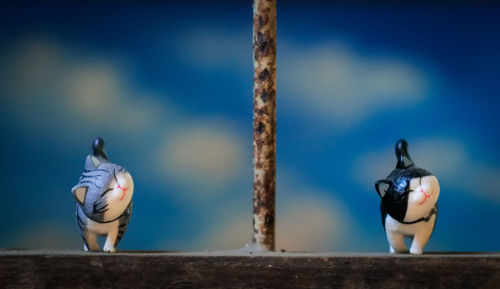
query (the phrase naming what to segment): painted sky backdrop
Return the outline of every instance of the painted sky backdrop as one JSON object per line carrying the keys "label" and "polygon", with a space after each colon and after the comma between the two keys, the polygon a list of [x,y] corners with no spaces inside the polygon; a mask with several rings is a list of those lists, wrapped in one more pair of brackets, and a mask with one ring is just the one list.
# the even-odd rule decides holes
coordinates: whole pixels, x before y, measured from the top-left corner
{"label": "painted sky backdrop", "polygon": [[[81,248],[70,188],[77,183],[94,137],[103,136],[110,160],[129,169],[135,181],[134,208],[131,223],[118,249],[173,250],[236,249],[251,241],[252,154],[252,1],[214,2],[178,1],[174,3],[98,3],[4,4],[0,12],[0,135],[2,200],[0,204],[0,248],[19,247],[50,248]],[[374,188],[375,180],[386,177],[395,166],[394,145],[399,138],[407,138],[413,161],[436,174],[441,184],[438,223],[426,251],[500,251],[500,85],[500,9],[499,5],[441,4],[402,5],[386,3],[366,5],[352,5],[306,1],[278,2],[277,161],[277,248],[304,251],[388,251],[379,215],[379,198]]]}

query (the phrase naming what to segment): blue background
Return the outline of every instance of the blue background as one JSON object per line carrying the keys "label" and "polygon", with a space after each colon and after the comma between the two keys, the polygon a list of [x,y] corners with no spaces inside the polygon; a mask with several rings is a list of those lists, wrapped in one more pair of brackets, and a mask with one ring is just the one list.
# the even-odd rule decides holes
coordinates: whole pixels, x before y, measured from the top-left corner
{"label": "blue background", "polygon": [[[119,248],[133,250],[181,250],[236,249],[251,241],[252,155],[252,1],[176,3],[97,3],[5,4],[0,13],[0,133],[2,200],[0,204],[0,248],[82,248],[74,216],[74,201],[69,189],[77,182],[94,137],[103,136],[111,160],[129,169],[135,181],[134,208],[131,224]],[[373,185],[376,180],[387,176],[397,163],[392,150],[397,139],[407,138],[414,162],[436,174],[441,186],[438,223],[426,251],[499,251],[500,168],[499,164],[500,76],[500,6],[491,4],[434,4],[406,5],[382,2],[372,5],[281,1],[278,5],[277,76],[277,203],[278,249],[305,251],[388,251],[379,215],[379,200]]]}

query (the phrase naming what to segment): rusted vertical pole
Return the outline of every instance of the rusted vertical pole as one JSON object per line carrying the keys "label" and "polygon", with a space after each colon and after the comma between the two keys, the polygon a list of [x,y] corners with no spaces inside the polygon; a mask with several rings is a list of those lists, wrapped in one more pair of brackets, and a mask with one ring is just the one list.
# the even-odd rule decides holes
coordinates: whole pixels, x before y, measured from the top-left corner
{"label": "rusted vertical pole", "polygon": [[254,191],[253,200],[253,241],[258,248],[265,250],[275,250],[275,182],[276,160],[276,35],[276,0],[254,0],[253,27],[254,80],[253,137]]}

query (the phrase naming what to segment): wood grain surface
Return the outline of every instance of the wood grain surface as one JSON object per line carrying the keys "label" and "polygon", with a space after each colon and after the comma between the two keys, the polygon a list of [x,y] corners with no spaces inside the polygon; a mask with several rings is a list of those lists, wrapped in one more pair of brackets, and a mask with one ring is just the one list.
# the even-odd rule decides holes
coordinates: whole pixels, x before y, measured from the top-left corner
{"label": "wood grain surface", "polygon": [[188,252],[184,253],[154,252],[90,253],[76,251],[45,250],[2,250],[0,254],[0,288],[500,288],[500,253],[482,254],[463,253],[451,254],[430,254],[418,256],[390,254],[279,253],[221,252]]}

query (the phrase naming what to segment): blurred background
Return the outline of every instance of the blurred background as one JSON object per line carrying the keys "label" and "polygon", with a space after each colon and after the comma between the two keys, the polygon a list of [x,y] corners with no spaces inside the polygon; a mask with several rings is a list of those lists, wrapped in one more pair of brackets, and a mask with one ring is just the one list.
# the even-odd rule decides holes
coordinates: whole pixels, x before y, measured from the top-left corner
{"label": "blurred background", "polygon": [[[3,4],[0,13],[0,145],[1,157],[0,248],[83,248],[74,218],[74,200],[69,190],[77,183],[94,137],[103,136],[110,160],[127,168],[135,179],[134,208],[131,223],[118,249],[135,250],[173,250],[238,249],[251,241],[252,181],[252,1],[184,1],[153,3],[92,2],[88,4],[60,2]],[[440,4],[405,5],[388,2],[368,5],[306,1],[278,1],[277,160],[277,249],[300,251],[389,251],[380,219],[379,200],[373,182],[388,175],[395,166],[394,143],[401,137],[408,139],[411,156],[417,165],[436,173],[441,185],[438,223],[426,251],[500,251],[500,97],[500,16],[500,5]]]}

